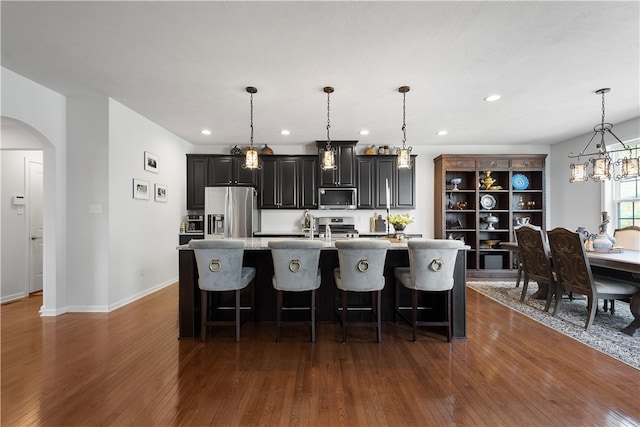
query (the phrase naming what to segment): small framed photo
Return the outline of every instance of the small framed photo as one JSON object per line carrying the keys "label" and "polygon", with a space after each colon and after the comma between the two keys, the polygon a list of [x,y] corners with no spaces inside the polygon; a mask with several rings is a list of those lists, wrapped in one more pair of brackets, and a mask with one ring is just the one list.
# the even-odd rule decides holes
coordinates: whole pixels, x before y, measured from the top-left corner
{"label": "small framed photo", "polygon": [[149,152],[144,151],[144,169],[149,172],[158,173],[158,157],[155,155]]}
{"label": "small framed photo", "polygon": [[149,195],[150,190],[148,181],[141,180],[133,178],[133,198],[138,199],[149,200],[150,196]]}
{"label": "small framed photo", "polygon": [[167,202],[168,198],[167,194],[168,188],[166,185],[159,184],[155,184],[155,201],[158,202]]}

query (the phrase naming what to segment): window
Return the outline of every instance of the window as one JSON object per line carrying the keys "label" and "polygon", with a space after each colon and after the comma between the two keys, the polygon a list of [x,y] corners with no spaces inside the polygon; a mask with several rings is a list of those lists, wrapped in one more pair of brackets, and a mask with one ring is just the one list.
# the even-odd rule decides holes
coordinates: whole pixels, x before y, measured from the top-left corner
{"label": "window", "polygon": [[[640,177],[613,181],[613,191],[616,210],[616,228],[621,228],[632,225],[640,226]],[[640,157],[640,142],[637,140],[628,145],[632,150],[632,157]],[[621,157],[626,153],[622,152],[617,154]]]}

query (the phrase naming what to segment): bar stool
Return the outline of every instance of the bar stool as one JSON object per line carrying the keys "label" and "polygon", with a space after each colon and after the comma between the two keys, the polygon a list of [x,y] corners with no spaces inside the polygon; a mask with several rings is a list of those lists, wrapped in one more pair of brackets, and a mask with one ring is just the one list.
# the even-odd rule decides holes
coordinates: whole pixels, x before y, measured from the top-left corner
{"label": "bar stool", "polygon": [[[280,341],[282,311],[297,310],[310,310],[310,322],[286,322],[290,324],[298,323],[311,325],[311,342],[315,342],[316,310],[316,289],[320,288],[321,280],[319,265],[320,252],[323,246],[322,241],[312,240],[291,240],[284,240],[268,241],[268,247],[270,248],[273,261],[274,273],[272,283],[277,292],[276,323],[276,341]],[[309,307],[283,307],[283,292],[304,292],[310,290],[311,298]]]}
{"label": "bar stool", "polygon": [[[414,343],[416,339],[417,326],[447,326],[447,342],[451,341],[452,333],[451,296],[454,283],[454,271],[458,250],[465,245],[460,241],[448,239],[413,239],[408,241],[409,267],[397,267],[393,270],[396,281],[396,313],[406,321],[412,325]],[[446,297],[446,319],[434,321],[417,321],[417,314],[418,308],[417,304],[419,291],[431,293],[444,293]],[[400,307],[400,284],[412,291],[412,319],[408,318],[402,310],[409,309]]]}
{"label": "bar stool", "polygon": [[[243,267],[244,241],[240,240],[218,239],[192,240],[188,244],[193,248],[198,270],[198,285],[201,290],[201,340],[206,340],[206,327],[214,325],[227,326],[231,325],[235,326],[235,336],[236,342],[240,342],[241,308],[241,290],[247,287],[251,282],[255,283],[256,269],[252,267]],[[227,292],[232,290],[235,294],[235,303],[232,308],[235,312],[235,320],[208,320],[209,309],[208,300],[209,292]],[[246,309],[253,311],[255,307],[255,286],[251,286],[251,306]],[[219,311],[227,307],[210,307]]]}
{"label": "bar stool", "polygon": [[[341,291],[341,306],[336,309],[342,329],[342,342],[346,343],[347,323],[347,317],[348,311],[371,311],[375,323],[369,322],[348,322],[355,326],[375,326],[377,342],[382,342],[380,313],[381,303],[381,291],[385,286],[384,268],[387,250],[391,246],[389,240],[374,240],[360,239],[356,240],[335,240],[335,246],[338,250],[339,267],[334,269],[334,277],[337,288]],[[371,306],[356,306],[348,307],[348,292],[371,292]]]}

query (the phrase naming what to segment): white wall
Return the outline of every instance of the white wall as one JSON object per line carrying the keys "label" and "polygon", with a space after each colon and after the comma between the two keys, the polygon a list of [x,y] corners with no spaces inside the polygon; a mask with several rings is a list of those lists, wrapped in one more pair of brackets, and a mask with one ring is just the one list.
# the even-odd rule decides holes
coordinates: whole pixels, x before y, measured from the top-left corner
{"label": "white wall", "polygon": [[44,229],[44,274],[43,285],[44,293],[42,315],[54,315],[64,312],[66,301],[65,285],[66,281],[66,132],[66,102],[65,97],[2,67],[1,72],[1,93],[0,116],[12,119],[32,133],[42,143],[44,160],[44,209],[43,213]]}
{"label": "white wall", "polygon": [[[109,308],[113,309],[178,280],[178,255],[176,249],[180,224],[186,213],[186,154],[192,149],[192,145],[151,122],[142,116],[111,99],[109,106],[109,270]],[[152,191],[149,200],[132,199],[132,182],[133,178],[148,181],[152,190],[155,184],[167,185],[168,189],[168,202],[155,202]],[[157,174],[144,170],[144,154],[146,150],[159,158]]]}
{"label": "white wall", "polygon": [[[564,227],[574,231],[579,226],[583,226],[591,232],[596,232],[601,220],[600,214],[602,210],[612,209],[603,205],[603,195],[604,187],[608,183],[600,183],[592,181],[569,183],[570,172],[569,165],[577,160],[568,158],[569,153],[577,154],[581,152],[589,141],[593,133],[593,131],[582,136],[558,143],[551,146],[551,154],[550,171],[553,178],[553,183],[548,194],[552,211],[552,216],[547,228]],[[613,131],[623,142],[640,137],[640,117],[615,125]],[[605,141],[609,146],[613,138],[606,137]]]}
{"label": "white wall", "polygon": [[[1,116],[28,130],[42,143],[44,162],[44,294],[43,315],[55,315],[70,311],[100,311],[111,310],[175,281],[177,277],[177,250],[179,225],[186,211],[186,153],[192,149],[191,145],[116,102],[105,97],[73,97],[68,100],[63,96],[2,67],[2,95]],[[169,189],[169,203],[133,200],[131,185],[134,177],[166,185]],[[160,157],[160,174],[151,174],[143,169],[144,151],[150,151]],[[102,206],[102,214],[89,214],[90,207]]]}
{"label": "white wall", "polygon": [[[24,297],[28,294],[29,270],[29,227],[28,214],[27,161],[42,162],[42,151],[2,150],[0,153],[0,203],[2,236],[1,241],[1,248],[0,302],[5,302]],[[12,204],[12,198],[15,194],[25,196],[25,206],[17,206]],[[22,212],[18,212],[20,207]]]}

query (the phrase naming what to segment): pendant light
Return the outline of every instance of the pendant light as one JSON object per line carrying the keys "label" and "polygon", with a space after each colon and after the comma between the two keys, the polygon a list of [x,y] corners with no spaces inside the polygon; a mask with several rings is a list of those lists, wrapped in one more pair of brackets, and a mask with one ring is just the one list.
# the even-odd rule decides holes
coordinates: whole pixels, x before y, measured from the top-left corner
{"label": "pendant light", "polygon": [[334,87],[324,87],[323,91],[327,94],[327,123],[326,127],[327,133],[327,144],[324,149],[320,149],[321,159],[321,170],[337,170],[336,158],[335,160],[336,150],[331,146],[330,131],[330,94],[334,92]]}
{"label": "pendant light", "polygon": [[242,166],[242,168],[247,169],[261,169],[261,166],[259,165],[258,150],[253,144],[254,135],[253,120],[253,94],[257,93],[257,88],[253,87],[246,87],[246,92],[250,93],[250,146],[246,148],[245,157],[245,162]]}
{"label": "pendant light", "polygon": [[397,157],[397,169],[411,169],[411,160],[410,155],[412,147],[407,148],[406,143],[406,93],[410,91],[410,86],[402,86],[397,90],[403,94],[403,120],[402,129],[403,135],[402,144],[403,142],[402,148],[398,148],[396,151]]}
{"label": "pendant light", "polygon": [[[595,91],[595,94],[602,95],[602,111],[601,122],[593,127],[594,133],[590,140],[580,154],[576,155],[569,153],[568,158],[578,158],[578,163],[571,163],[570,168],[571,176],[569,182],[582,182],[586,181],[590,178],[597,182],[612,179],[616,181],[626,178],[636,178],[639,174],[639,158],[633,156],[633,149],[620,140],[612,131],[613,125],[605,122],[605,94],[610,92],[610,88],[604,88]],[[608,150],[605,141],[605,134],[609,133],[623,148],[615,150]],[[587,153],[590,145],[598,134],[600,135],[600,142],[596,144],[596,151],[592,153]],[[610,154],[620,152],[627,152],[629,156],[615,159]],[[589,157],[587,162],[581,163],[579,158],[583,156]],[[590,164],[592,167],[592,173],[587,172]]]}

